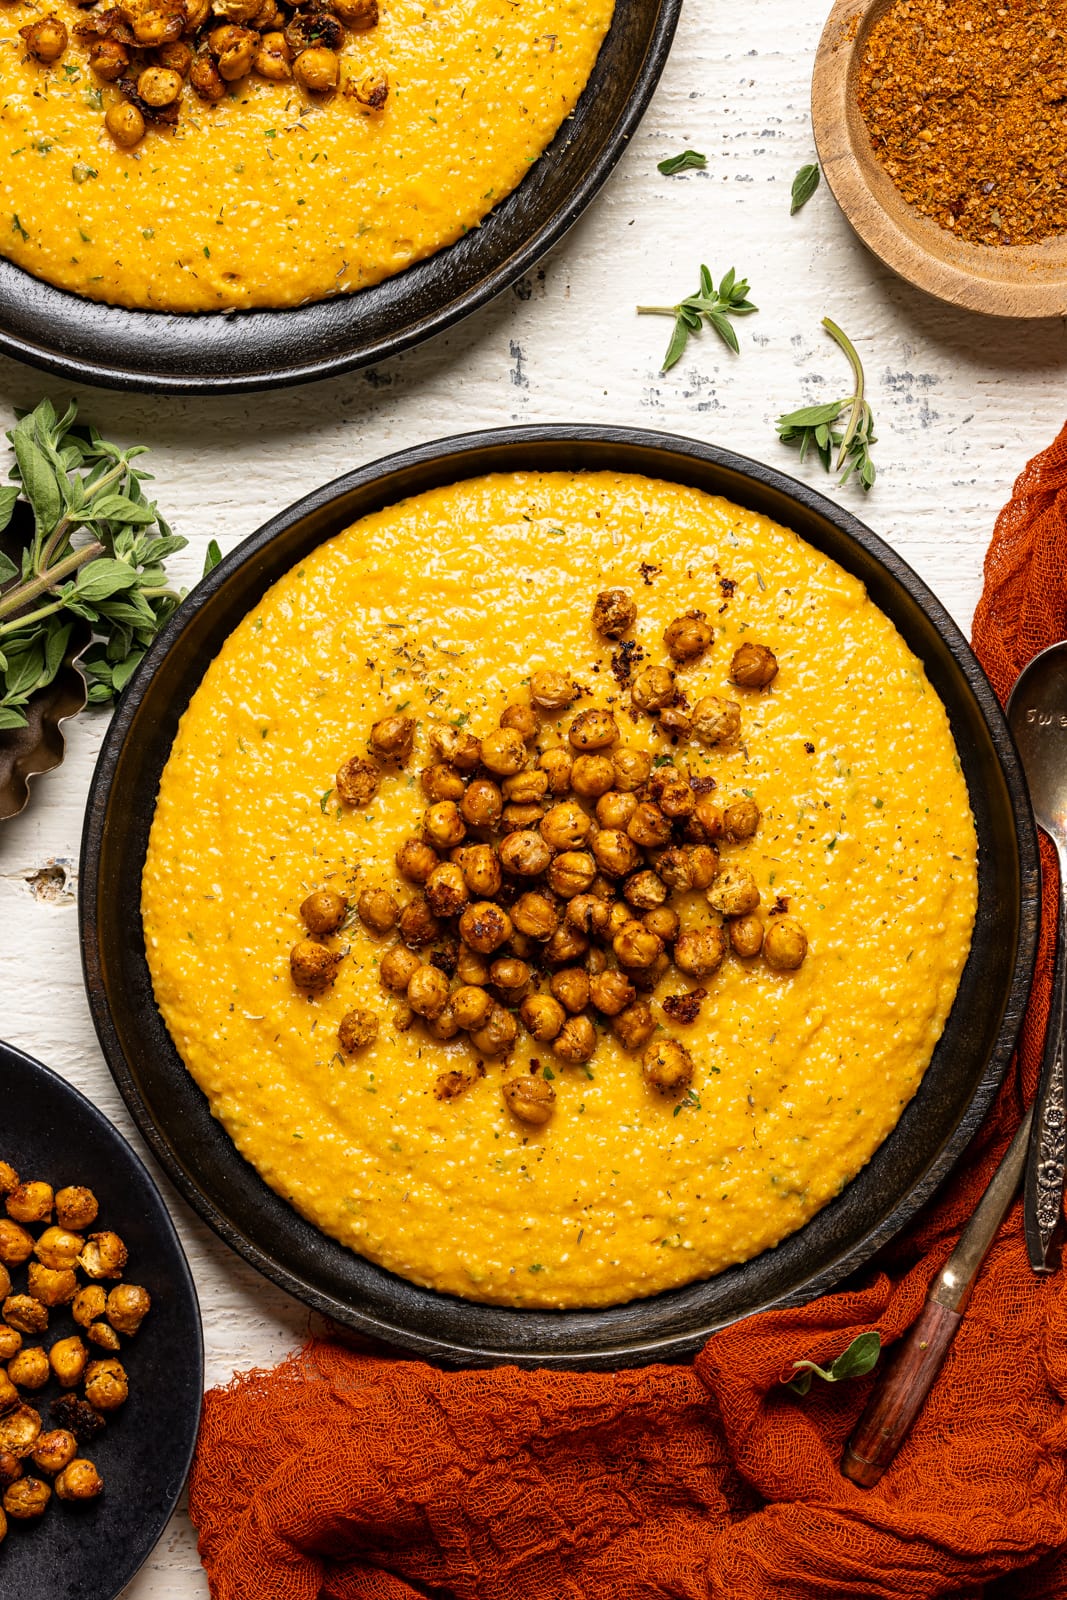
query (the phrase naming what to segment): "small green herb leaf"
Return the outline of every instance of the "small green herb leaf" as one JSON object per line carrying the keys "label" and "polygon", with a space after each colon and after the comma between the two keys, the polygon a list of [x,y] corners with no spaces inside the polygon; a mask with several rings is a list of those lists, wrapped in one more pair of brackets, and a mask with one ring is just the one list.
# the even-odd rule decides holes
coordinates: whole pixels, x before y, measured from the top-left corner
{"label": "small green herb leaf", "polygon": [[662,371],[666,372],[676,364],[685,350],[690,334],[699,334],[705,321],[713,328],[731,351],[739,353],[737,334],[728,318],[753,314],[758,308],[748,300],[749,286],[747,280],[738,280],[734,268],[727,271],[716,290],[712,275],[707,265],[700,268],[700,290],[673,306],[638,306],[638,314],[665,315],[675,317],[675,327],[664,359]]}
{"label": "small green herb leaf", "polygon": [[793,1366],[798,1376],[788,1381],[788,1387],[799,1395],[806,1395],[810,1390],[814,1375],[829,1383],[839,1382],[866,1375],[874,1368],[878,1361],[881,1349],[881,1339],[877,1330],[859,1334],[826,1370],[810,1360],[793,1361]]}
{"label": "small green herb leaf", "polygon": [[799,169],[792,184],[790,214],[795,215],[814,194],[820,183],[821,174],[819,164],[806,164]]}
{"label": "small green herb leaf", "polygon": [[[776,425],[781,443],[798,446],[801,462],[813,446],[827,472],[837,472],[843,486],[855,472],[865,492],[873,487],[877,470],[869,452],[877,441],[871,408],[865,397],[865,377],[859,355],[851,341],[829,317],[823,319],[823,326],[845,354],[852,370],[855,386],[853,395],[845,399],[802,408],[779,417]],[[844,427],[838,430],[833,426],[847,413]]]}
{"label": "small green herb leaf", "polygon": [[202,577],[206,577],[222,561],[222,553],[217,541],[213,538],[208,544],[203,567]]}
{"label": "small green herb leaf", "polygon": [[666,158],[658,163],[658,170],[662,175],[671,176],[689,170],[707,168],[707,157],[703,154],[690,149],[686,150],[673,156]]}

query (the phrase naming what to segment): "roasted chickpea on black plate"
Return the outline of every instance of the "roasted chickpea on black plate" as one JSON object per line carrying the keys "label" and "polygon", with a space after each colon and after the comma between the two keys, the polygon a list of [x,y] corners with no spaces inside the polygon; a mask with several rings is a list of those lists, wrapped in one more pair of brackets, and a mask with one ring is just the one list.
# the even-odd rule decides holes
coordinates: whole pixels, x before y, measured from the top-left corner
{"label": "roasted chickpea on black plate", "polygon": [[112,1600],[129,1582],[163,1531],[180,1494],[195,1443],[203,1384],[202,1338],[195,1289],[165,1205],[146,1169],[102,1114],[67,1083],[9,1045],[0,1043],[5,1110],[0,1149],[0,1593],[26,1600],[53,1600],[69,1594],[80,1600]]}

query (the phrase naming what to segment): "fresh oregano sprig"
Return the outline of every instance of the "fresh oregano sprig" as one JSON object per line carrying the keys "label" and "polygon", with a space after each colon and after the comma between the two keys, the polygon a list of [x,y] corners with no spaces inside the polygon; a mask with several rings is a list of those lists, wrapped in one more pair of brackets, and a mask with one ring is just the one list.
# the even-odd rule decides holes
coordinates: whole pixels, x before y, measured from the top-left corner
{"label": "fresh oregano sprig", "polygon": [[738,279],[732,268],[725,274],[717,289],[708,266],[702,265],[700,271],[700,290],[674,306],[637,306],[638,314],[671,316],[675,318],[675,328],[664,359],[662,370],[666,372],[676,364],[686,348],[690,335],[700,333],[705,322],[711,326],[732,352],[739,353],[737,334],[729,318],[751,314],[759,309],[747,299],[751,287],[746,279]]}
{"label": "fresh oregano sprig", "polygon": [[870,1331],[858,1335],[840,1355],[832,1362],[829,1368],[824,1368],[809,1360],[796,1360],[791,1364],[798,1376],[788,1381],[788,1387],[798,1395],[806,1395],[811,1389],[813,1378],[817,1376],[828,1383],[834,1383],[865,1375],[873,1369],[879,1359],[881,1348],[881,1340],[878,1331]]}
{"label": "fresh oregano sprig", "polygon": [[33,533],[16,562],[0,551],[0,729],[24,727],[29,697],[53,681],[63,661],[75,619],[86,619],[94,637],[81,663],[87,679],[89,702],[106,703],[125,686],[151,641],[183,596],[169,584],[163,562],[188,542],[173,533],[141,487],[150,475],[132,466],[144,447],[123,450],[103,439],[95,428],[79,425],[74,401],[61,416],[48,399],[20,418],[8,437],[14,452],[13,485],[0,486],[0,533],[7,529],[21,497],[33,513]]}
{"label": "fresh oregano sprig", "polygon": [[[876,442],[871,408],[865,397],[865,377],[860,357],[851,341],[830,317],[824,317],[823,325],[848,358],[854,378],[854,394],[838,401],[804,407],[778,418],[776,425],[782,443],[798,446],[802,462],[813,446],[828,472],[837,472],[843,486],[855,472],[866,492],[870,490],[876,479],[876,468],[869,451]],[[845,419],[843,428],[835,427],[844,414]]]}

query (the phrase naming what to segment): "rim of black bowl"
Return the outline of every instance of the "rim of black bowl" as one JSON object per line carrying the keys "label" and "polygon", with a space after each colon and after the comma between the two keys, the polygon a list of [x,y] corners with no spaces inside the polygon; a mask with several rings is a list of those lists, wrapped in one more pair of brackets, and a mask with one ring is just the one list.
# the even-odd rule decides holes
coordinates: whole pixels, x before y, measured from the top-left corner
{"label": "rim of black bowl", "polygon": [[289,308],[175,315],[106,305],[60,289],[0,258],[0,351],[68,379],[111,388],[159,393],[208,394],[248,392],[305,383],[382,361],[453,326],[519,279],[564,237],[610,176],[646,110],[667,60],[683,0],[617,0],[615,15],[579,104],[529,174],[488,216],[482,226],[391,278],[354,294]]}
{"label": "rim of black bowl", "polygon": [[[838,1284],[890,1240],[941,1184],[978,1129],[1006,1073],[1029,994],[1039,920],[1039,869],[1035,828],[1015,747],[996,696],[959,628],[915,572],[857,518],[802,483],[732,452],[672,435],[619,427],[544,424],[465,434],[397,452],[344,475],[297,502],[251,535],[199,584],[153,644],[122,697],[103,743],[90,791],[82,843],[80,914],[83,962],[91,1012],[108,1064],[141,1132],[180,1191],[220,1237],[278,1285],[339,1323],[388,1344],[444,1363],[611,1367],[689,1356],[718,1328],[759,1310],[803,1303]],[[181,714],[213,655],[244,612],[303,554],[371,509],[484,471],[535,470],[624,470],[709,489],[782,522],[856,574],[918,655],[948,710],[971,796],[980,841],[978,914],[975,937],[946,1029],[920,1088],[879,1150],[839,1196],[778,1246],[711,1279],[626,1305],[587,1311],[540,1312],[489,1306],[418,1288],[358,1256],[314,1228],[275,1194],[237,1152],[182,1063],[154,1003],[139,917],[140,876],[158,781]],[[172,650],[185,680],[142,712]],[[980,1029],[982,1061],[966,1066],[968,1040]],[[236,574],[244,584],[239,612],[224,597]],[[155,1073],[153,1106],[142,1096],[142,1072]],[[931,1116],[942,1104],[941,1125],[931,1134]]]}

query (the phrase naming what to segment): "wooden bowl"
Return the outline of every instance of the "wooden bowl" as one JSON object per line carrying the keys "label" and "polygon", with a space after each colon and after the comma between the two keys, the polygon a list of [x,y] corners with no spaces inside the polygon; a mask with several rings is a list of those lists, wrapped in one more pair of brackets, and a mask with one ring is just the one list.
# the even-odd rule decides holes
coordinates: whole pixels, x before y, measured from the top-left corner
{"label": "wooden bowl", "polygon": [[846,218],[869,249],[899,276],[943,301],[989,315],[1034,319],[1067,315],[1067,233],[1023,246],[984,246],[962,241],[906,203],[875,155],[857,100],[858,77],[871,29],[895,0],[836,0],[821,37],[813,76],[812,115],[815,139],[825,177]]}
{"label": "wooden bowl", "polygon": [[[628,428],[546,424],[508,428],[431,442],[361,467],[284,511],[224,558],[167,622],[125,691],[103,744],[88,805],[81,864],[81,939],[89,1004],[108,1064],[142,1134],[179,1191],[228,1244],[284,1289],[355,1332],[431,1359],[457,1365],[620,1367],[690,1357],[715,1329],[768,1306],[803,1304],[858,1269],[909,1220],[942,1182],[981,1124],[1009,1062],[1027,999],[1035,946],[1039,881],[1035,833],[1017,755],[996,698],[964,638],[939,603],[896,553],[840,506],[772,469],[694,440]],[[652,1298],[590,1311],[523,1310],[466,1301],[406,1282],[326,1236],[288,1205],[239,1154],[180,1058],[158,1010],[146,958],[140,912],[141,875],[159,782],[182,714],[223,641],[272,584],[311,550],[364,515],[419,493],[484,473],[534,470],[634,472],[718,494],[789,526],[859,579],[919,657],[947,709],[971,797],[980,846],[978,909],[972,947],[948,1023],[917,1093],[880,1149],[839,1195],[781,1245],[719,1275]]]}

